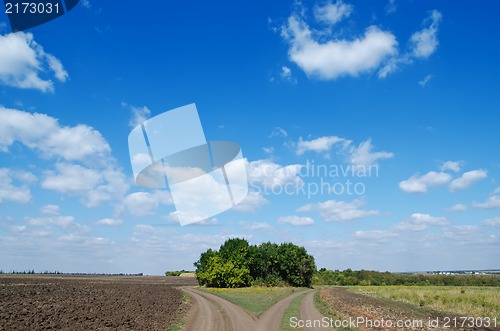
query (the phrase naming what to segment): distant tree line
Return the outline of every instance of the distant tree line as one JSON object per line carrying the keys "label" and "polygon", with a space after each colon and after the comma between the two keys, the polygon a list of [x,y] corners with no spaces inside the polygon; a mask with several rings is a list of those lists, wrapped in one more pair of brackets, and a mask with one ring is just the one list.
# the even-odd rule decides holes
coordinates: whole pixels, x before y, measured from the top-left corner
{"label": "distant tree line", "polygon": [[166,271],[165,274],[167,276],[180,276],[181,274],[188,273],[193,273],[193,271],[179,270],[181,271]]}
{"label": "distant tree line", "polygon": [[300,247],[291,243],[283,243],[279,245],[269,242],[258,245],[250,245],[246,239],[234,238],[226,241],[218,251],[210,249],[200,255],[200,259],[194,263],[196,276],[200,285],[222,288],[246,287],[251,285],[270,286],[285,286],[310,287],[312,283],[312,278],[316,270],[314,257],[308,254],[304,247]]}
{"label": "distant tree line", "polygon": [[355,271],[348,269],[342,271],[336,270],[334,271],[323,268],[314,274],[312,283],[316,285],[355,286],[353,285],[367,286],[371,285],[375,286],[396,285],[418,285],[423,286],[427,285],[446,286],[500,286],[500,275],[473,275],[469,274],[451,275],[429,274],[402,274],[386,272],[382,272],[363,270]]}

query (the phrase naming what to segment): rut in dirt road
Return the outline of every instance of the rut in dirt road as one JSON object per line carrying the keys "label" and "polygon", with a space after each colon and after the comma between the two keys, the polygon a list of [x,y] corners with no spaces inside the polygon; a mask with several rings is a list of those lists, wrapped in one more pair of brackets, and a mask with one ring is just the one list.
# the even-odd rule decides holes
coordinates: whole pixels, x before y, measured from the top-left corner
{"label": "rut in dirt road", "polygon": [[[194,306],[189,315],[188,321],[185,330],[191,331],[200,331],[198,330],[210,331],[279,331],[283,315],[292,300],[305,293],[314,295],[315,290],[308,290],[295,293],[280,301],[275,304],[257,318],[242,308],[226,300],[211,294],[186,287],[182,288],[193,298]],[[319,314],[313,304],[313,300],[309,300],[305,311],[312,316]]]}
{"label": "rut in dirt road", "polygon": [[316,325],[316,327],[305,327],[300,330],[307,331],[322,331],[331,330],[333,329],[321,327],[321,321],[324,316],[318,311],[314,305],[314,295],[318,292],[315,290],[305,295],[307,296],[302,300],[300,307],[300,317],[302,320],[313,321],[313,325]]}

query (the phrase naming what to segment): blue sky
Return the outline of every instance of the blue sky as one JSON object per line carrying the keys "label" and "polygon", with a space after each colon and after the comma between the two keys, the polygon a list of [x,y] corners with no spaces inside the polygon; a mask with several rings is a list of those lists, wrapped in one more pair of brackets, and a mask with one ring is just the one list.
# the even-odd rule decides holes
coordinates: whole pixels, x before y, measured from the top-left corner
{"label": "blue sky", "polygon": [[[251,243],[291,241],[304,246],[315,256],[318,267],[403,271],[445,269],[498,268],[500,254],[500,161],[498,153],[499,66],[496,59],[500,58],[495,21],[499,4],[491,2],[403,1],[318,1],[196,2],[176,3],[121,1],[119,6],[104,1],[87,0],[59,19],[13,35],[3,12],[0,18],[0,270],[57,270],[65,272],[141,272],[160,275],[166,270],[189,269],[202,251],[220,246],[228,237],[245,236]],[[127,142],[128,133],[139,121],[190,103],[196,103],[207,139],[235,141],[243,148],[251,189],[248,198],[235,208],[205,222],[181,227],[172,216],[175,211],[169,191],[147,190],[134,184]],[[322,174],[313,176],[309,170],[314,169],[372,169],[371,176]],[[349,182],[359,191],[347,193]]]}

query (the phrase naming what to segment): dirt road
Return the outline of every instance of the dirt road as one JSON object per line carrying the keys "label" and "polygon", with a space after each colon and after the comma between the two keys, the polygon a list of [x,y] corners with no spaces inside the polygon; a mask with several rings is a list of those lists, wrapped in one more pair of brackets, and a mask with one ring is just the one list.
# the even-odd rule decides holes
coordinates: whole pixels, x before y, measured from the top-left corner
{"label": "dirt road", "polygon": [[[242,308],[228,301],[209,293],[196,290],[190,287],[183,288],[192,298],[194,302],[193,308],[189,315],[187,324],[185,330],[189,330],[196,331],[201,330],[208,331],[212,330],[217,331],[279,331],[283,315],[292,300],[304,293],[303,291],[297,292],[278,302],[258,317],[254,316]],[[315,308],[311,299],[307,304],[306,309],[308,313],[314,314]],[[315,290],[307,290],[306,293],[313,294]]]}
{"label": "dirt road", "polygon": [[226,300],[206,292],[199,291],[189,287],[186,287],[182,289],[187,292],[192,298],[194,303],[193,308],[189,314],[188,321],[185,329],[196,331],[198,330],[231,331],[235,330],[240,331],[255,331],[256,319],[242,308]]}
{"label": "dirt road", "polygon": [[300,310],[300,318],[305,321],[313,321],[311,327],[305,327],[301,330],[308,331],[317,331],[322,330],[320,331],[330,330],[329,328],[325,328],[320,325],[321,321],[324,316],[318,311],[314,305],[314,296],[317,291],[318,290],[314,290],[307,294],[301,303]]}

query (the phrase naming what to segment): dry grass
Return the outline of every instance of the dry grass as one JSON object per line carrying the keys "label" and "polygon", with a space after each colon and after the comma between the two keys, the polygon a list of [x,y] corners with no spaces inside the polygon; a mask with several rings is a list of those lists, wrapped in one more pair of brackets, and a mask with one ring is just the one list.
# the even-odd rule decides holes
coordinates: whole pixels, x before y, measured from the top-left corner
{"label": "dry grass", "polygon": [[494,287],[482,287],[428,286],[389,286],[371,287],[357,286],[349,289],[349,290],[383,298],[406,302],[434,309],[445,312],[451,312],[466,316],[479,317],[488,317],[500,319],[500,288]]}

